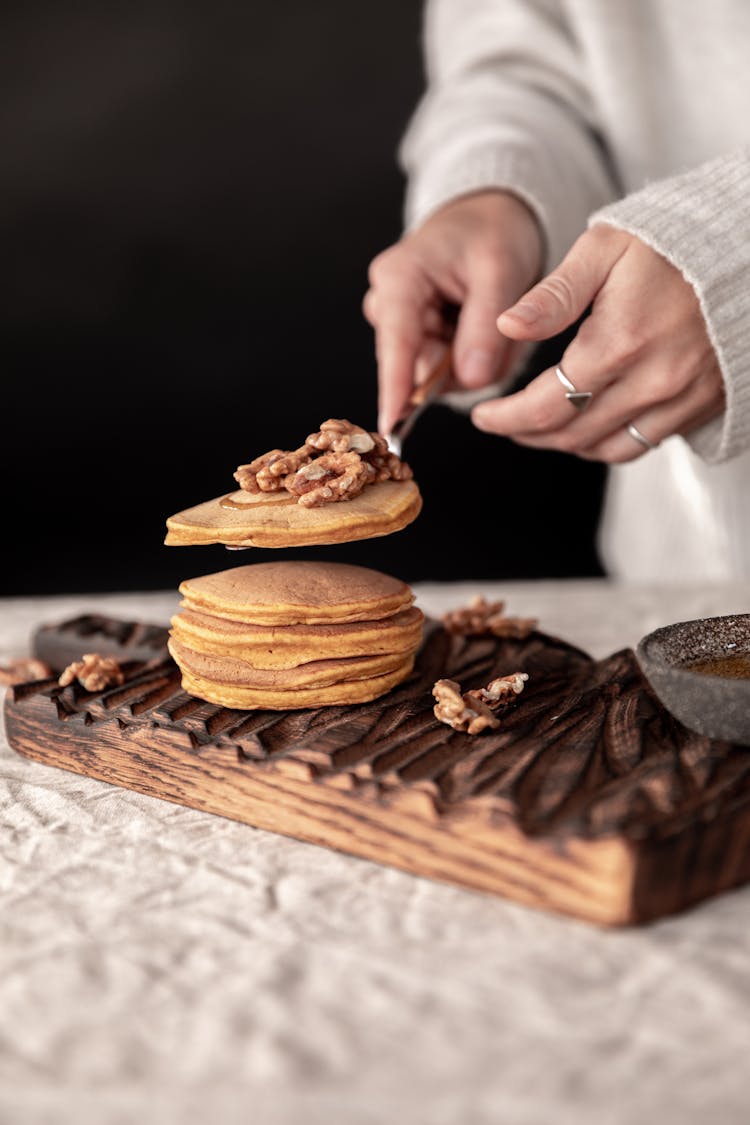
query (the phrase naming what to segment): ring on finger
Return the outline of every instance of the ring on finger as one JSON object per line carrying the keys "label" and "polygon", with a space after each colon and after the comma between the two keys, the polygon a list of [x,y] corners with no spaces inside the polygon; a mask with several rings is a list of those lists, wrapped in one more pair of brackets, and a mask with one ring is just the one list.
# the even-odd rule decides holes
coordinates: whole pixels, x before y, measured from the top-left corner
{"label": "ring on finger", "polygon": [[572,382],[565,374],[559,365],[555,367],[555,375],[565,390],[565,396],[574,408],[580,412],[586,409],[593,396],[591,391],[579,391]]}
{"label": "ring on finger", "polygon": [[657,448],[659,444],[658,442],[654,443],[648,438],[631,422],[627,427],[627,431],[630,436],[647,450],[651,451]]}

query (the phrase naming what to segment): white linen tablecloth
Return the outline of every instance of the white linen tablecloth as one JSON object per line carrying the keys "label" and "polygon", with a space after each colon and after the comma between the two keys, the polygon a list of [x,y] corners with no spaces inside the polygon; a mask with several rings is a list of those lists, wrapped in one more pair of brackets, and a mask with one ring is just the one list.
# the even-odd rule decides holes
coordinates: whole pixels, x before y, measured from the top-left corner
{"label": "white linen tablecloth", "polygon": [[[371,1125],[384,1121],[420,1125],[660,1125],[750,1121],[750,888],[722,896],[684,915],[643,929],[609,932],[445,885],[29,762],[11,753],[3,736],[0,746],[0,1125],[239,1122],[257,1125]],[[539,616],[542,627],[602,656],[673,620],[750,609],[748,589],[620,588],[601,581],[418,586],[421,605],[430,612],[457,605],[476,592],[506,597],[510,613]],[[90,609],[164,623],[177,603],[172,593],[12,600],[0,603],[0,662],[26,652],[31,627]]]}

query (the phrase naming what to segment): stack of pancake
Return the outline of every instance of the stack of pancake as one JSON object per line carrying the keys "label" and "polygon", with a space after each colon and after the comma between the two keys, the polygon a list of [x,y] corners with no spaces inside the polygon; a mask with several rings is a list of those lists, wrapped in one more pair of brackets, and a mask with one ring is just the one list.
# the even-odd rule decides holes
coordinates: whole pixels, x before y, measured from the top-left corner
{"label": "stack of pancake", "polygon": [[243,566],[182,582],[182,611],[172,619],[170,650],[181,671],[183,688],[195,696],[230,708],[282,710],[366,702],[376,698],[408,677],[421,641],[423,614],[413,604],[414,596],[407,584],[376,571],[345,564],[288,561]]}

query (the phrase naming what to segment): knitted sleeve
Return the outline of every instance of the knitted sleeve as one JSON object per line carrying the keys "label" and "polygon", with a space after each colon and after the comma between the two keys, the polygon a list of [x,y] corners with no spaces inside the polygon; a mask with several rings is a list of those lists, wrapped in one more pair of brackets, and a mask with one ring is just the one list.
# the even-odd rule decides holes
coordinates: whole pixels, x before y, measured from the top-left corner
{"label": "knitted sleeve", "polygon": [[677,267],[696,292],[723,375],[726,392],[726,408],[722,416],[692,432],[687,439],[695,452],[708,462],[722,462],[750,447],[750,146],[746,146],[678,176],[655,182],[592,214],[590,224],[604,222],[634,234]]}
{"label": "knitted sleeve", "polygon": [[408,176],[406,223],[411,229],[441,206],[461,195],[492,187],[510,190],[523,199],[536,215],[547,240],[546,269],[554,267],[585,228],[588,214],[619,195],[596,129],[595,115],[583,77],[578,47],[565,18],[562,0],[427,0],[424,34],[428,87],[401,144],[401,162]]}

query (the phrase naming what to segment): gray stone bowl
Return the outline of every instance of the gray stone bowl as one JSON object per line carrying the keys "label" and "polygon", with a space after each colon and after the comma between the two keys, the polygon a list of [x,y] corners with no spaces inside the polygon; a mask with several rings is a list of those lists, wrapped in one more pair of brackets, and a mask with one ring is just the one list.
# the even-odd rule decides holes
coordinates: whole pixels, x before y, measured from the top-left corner
{"label": "gray stone bowl", "polygon": [[640,667],[662,704],[689,729],[712,738],[750,746],[750,678],[731,678],[693,671],[684,666],[687,662],[713,659],[733,654],[750,654],[750,613],[676,623],[656,630],[643,638],[637,647],[636,654]]}

